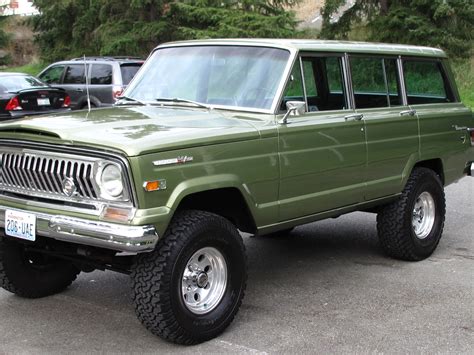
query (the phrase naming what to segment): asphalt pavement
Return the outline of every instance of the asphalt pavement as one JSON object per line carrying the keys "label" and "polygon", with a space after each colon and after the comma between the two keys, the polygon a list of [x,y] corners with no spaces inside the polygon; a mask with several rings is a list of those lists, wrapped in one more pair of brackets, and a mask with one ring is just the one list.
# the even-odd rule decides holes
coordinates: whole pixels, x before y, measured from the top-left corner
{"label": "asphalt pavement", "polygon": [[306,353],[455,353],[474,353],[474,178],[465,178],[447,188],[447,215],[444,235],[435,253],[423,262],[402,262],[384,256],[378,244],[375,225],[375,214],[356,213],[299,227],[287,236],[277,238],[263,237],[244,237],[249,259],[249,278],[247,292],[239,313],[229,328],[218,338],[198,346],[187,347],[170,344],[151,334],[136,319],[130,297],[130,282],[127,276],[109,272],[82,274],[70,288],[61,294],[38,300],[25,300],[0,289],[0,354],[25,353],[41,354],[88,353],[102,352],[115,353],[180,353],[188,354],[269,353],[301,354]]}

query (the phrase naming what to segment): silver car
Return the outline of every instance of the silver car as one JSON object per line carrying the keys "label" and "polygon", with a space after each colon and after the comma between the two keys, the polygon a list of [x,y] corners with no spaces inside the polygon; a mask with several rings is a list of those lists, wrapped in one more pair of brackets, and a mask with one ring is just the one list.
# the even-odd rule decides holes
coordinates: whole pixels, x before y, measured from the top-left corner
{"label": "silver car", "polygon": [[58,62],[52,64],[45,68],[38,76],[43,81],[47,83],[51,86],[64,89],[71,96],[71,109],[82,109],[87,108],[86,72],[91,105],[92,108],[97,107],[112,106],[144,62],[144,60],[138,58],[124,57],[87,57],[85,58],[76,58],[71,60]]}

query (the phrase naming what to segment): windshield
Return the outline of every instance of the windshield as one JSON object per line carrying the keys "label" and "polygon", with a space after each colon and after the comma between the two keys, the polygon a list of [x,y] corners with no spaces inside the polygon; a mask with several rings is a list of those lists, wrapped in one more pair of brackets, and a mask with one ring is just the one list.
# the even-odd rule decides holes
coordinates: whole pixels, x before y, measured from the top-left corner
{"label": "windshield", "polygon": [[289,51],[271,48],[236,46],[191,46],[185,47],[164,48],[157,50],[147,62],[142,70],[126,91],[125,96],[147,102],[155,102],[156,100],[173,99],[191,100],[203,104],[244,108],[270,110],[290,56]]}
{"label": "windshield", "polygon": [[33,88],[38,87],[46,87],[48,84],[43,83],[37,79],[31,76],[19,75],[11,75],[7,76],[0,76],[0,92],[16,92],[21,90]]}

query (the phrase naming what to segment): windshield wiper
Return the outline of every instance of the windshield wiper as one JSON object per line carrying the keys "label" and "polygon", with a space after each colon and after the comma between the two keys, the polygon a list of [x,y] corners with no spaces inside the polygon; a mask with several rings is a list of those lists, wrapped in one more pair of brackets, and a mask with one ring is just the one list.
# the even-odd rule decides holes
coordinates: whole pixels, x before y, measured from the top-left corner
{"label": "windshield wiper", "polygon": [[206,105],[202,103],[196,101],[180,98],[157,98],[154,100],[159,101],[161,101],[177,103],[189,103],[202,108],[211,109],[213,108],[209,105]]}
{"label": "windshield wiper", "polygon": [[148,104],[144,102],[137,99],[126,96],[119,96],[117,101],[116,104],[121,104],[119,103],[123,100],[129,101],[129,103],[134,103],[146,106]]}

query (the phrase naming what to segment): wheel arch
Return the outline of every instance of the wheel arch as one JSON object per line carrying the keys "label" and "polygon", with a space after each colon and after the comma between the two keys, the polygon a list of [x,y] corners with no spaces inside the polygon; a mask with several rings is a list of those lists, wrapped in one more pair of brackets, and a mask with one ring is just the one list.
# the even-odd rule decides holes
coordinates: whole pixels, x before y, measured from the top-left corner
{"label": "wheel arch", "polygon": [[[83,96],[78,100],[77,107],[78,109],[82,109],[87,108],[87,96]],[[90,96],[90,100],[91,104],[96,105],[94,106],[99,107],[101,106],[101,102],[98,98],[94,96]]]}
{"label": "wheel arch", "polygon": [[415,164],[412,170],[418,167],[422,167],[427,168],[435,172],[439,177],[444,187],[445,183],[445,177],[443,163],[441,159],[439,158],[434,158],[436,159],[432,159],[420,161]]}
{"label": "wheel arch", "polygon": [[182,197],[177,206],[176,212],[184,210],[200,210],[210,212],[221,216],[232,222],[239,230],[250,233],[255,233],[256,229],[256,224],[248,203],[241,191],[236,187],[223,187],[214,189],[192,192]]}

